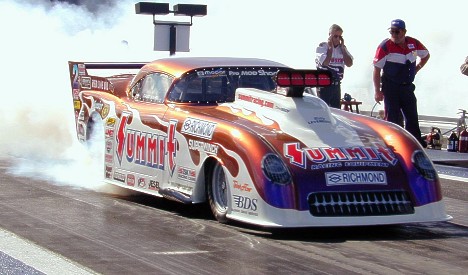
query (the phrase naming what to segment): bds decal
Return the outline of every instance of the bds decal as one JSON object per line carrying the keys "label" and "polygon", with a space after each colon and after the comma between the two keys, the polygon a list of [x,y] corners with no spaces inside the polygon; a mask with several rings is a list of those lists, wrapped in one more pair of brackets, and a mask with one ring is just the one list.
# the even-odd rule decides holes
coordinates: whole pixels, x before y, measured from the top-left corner
{"label": "bds decal", "polygon": [[233,195],[233,203],[234,203],[232,211],[238,213],[245,214],[253,216],[258,216],[258,199],[254,199],[244,196],[237,195]]}

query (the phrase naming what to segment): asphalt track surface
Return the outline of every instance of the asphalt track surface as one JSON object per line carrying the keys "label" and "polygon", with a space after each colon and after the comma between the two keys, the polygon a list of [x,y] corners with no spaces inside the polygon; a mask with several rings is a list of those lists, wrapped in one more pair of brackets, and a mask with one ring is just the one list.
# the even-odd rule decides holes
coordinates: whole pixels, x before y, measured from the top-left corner
{"label": "asphalt track surface", "polygon": [[[37,257],[33,268],[25,266],[20,273],[9,274],[241,274],[465,274],[468,269],[468,234],[467,181],[441,179],[448,213],[455,218],[449,222],[392,226],[381,226],[282,230],[273,232],[241,224],[222,225],[213,220],[208,207],[204,205],[193,207],[145,195],[130,193],[117,195],[118,191],[103,192],[56,185],[47,181],[8,174],[9,161],[0,161],[0,229],[29,244],[13,256],[0,242],[0,261],[8,262],[30,254],[33,246],[49,252],[42,261]],[[53,264],[60,258],[65,264]]]}

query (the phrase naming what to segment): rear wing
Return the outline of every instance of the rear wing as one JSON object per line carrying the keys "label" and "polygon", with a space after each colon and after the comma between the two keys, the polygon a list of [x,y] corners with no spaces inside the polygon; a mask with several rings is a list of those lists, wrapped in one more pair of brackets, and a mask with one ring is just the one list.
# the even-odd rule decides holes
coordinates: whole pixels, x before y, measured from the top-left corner
{"label": "rear wing", "polygon": [[69,73],[72,92],[73,102],[75,113],[75,117],[77,120],[82,104],[80,93],[87,90],[105,92],[115,94],[116,88],[122,81],[134,76],[132,75],[120,75],[121,77],[117,75],[107,77],[93,76],[88,73],[88,69],[99,70],[118,70],[139,69],[148,63],[142,62],[129,62],[125,63],[109,62],[79,62],[69,61]]}
{"label": "rear wing", "polygon": [[77,62],[69,61],[69,68],[70,78],[72,89],[87,90],[93,90],[109,92],[113,92],[113,87],[111,82],[106,77],[93,76],[88,73],[88,69],[109,70],[139,69],[143,67],[146,63],[118,63],[114,62],[110,63],[96,62]]}

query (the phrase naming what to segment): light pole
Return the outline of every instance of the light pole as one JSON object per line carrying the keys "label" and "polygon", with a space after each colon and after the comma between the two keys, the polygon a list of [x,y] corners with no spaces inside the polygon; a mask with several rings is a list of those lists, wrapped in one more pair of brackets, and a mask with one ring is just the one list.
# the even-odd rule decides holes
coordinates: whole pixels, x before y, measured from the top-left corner
{"label": "light pole", "polygon": [[[177,26],[185,26],[188,28],[193,25],[193,16],[199,16],[199,17],[207,15],[207,5],[187,4],[178,4],[173,6],[173,10],[169,10],[169,3],[139,2],[135,4],[135,10],[136,14],[142,14],[153,15],[153,23],[155,26],[169,26],[169,39],[168,48],[162,47],[161,51],[162,50],[169,50],[171,56],[174,55],[177,49]],[[156,15],[166,15],[170,13],[172,13],[177,16],[190,16],[190,22],[182,22],[160,21],[155,20]],[[188,39],[187,41],[187,48],[188,46]],[[156,36],[156,30],[154,35]],[[188,38],[188,31],[187,36]]]}

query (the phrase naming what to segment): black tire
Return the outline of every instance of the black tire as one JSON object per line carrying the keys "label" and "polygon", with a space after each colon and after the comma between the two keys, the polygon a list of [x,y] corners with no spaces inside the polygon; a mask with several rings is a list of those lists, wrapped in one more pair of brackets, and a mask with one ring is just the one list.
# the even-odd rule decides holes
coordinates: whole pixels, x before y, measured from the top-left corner
{"label": "black tire", "polygon": [[207,188],[207,194],[210,207],[213,214],[217,221],[221,223],[227,223],[228,221],[227,216],[226,218],[229,202],[228,186],[226,178],[223,167],[220,163],[216,162],[209,167],[212,169],[208,169],[206,184]]}
{"label": "black tire", "polygon": [[89,118],[87,123],[86,126],[86,140],[89,141],[93,141],[97,139],[99,140],[105,136],[101,135],[104,133],[104,128],[102,119],[99,114],[95,113],[93,113]]}
{"label": "black tire", "polygon": [[97,113],[93,113],[90,117],[86,126],[86,146],[92,157],[97,163],[104,164],[105,144],[104,124],[101,116]]}

